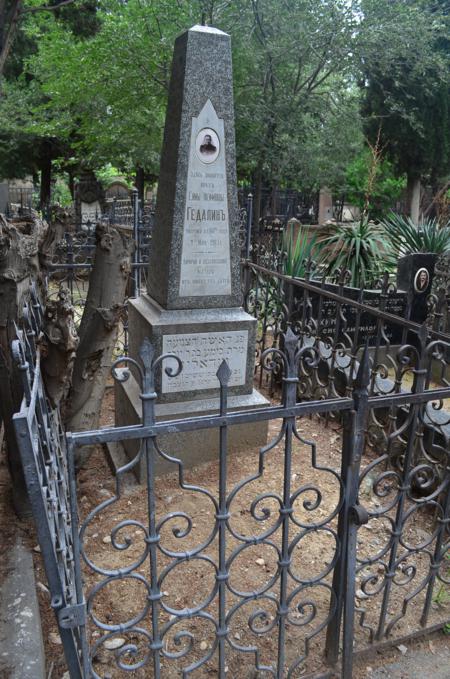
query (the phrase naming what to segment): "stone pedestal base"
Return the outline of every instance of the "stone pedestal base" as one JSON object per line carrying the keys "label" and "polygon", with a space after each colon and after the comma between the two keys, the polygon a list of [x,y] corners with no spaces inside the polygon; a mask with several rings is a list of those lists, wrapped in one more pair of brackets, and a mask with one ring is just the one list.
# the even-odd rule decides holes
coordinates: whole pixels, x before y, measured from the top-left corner
{"label": "stone pedestal base", "polygon": [[[179,376],[170,378],[159,369],[155,376],[159,403],[171,403],[217,397],[219,384],[216,374],[223,359],[227,360],[231,373],[228,391],[229,396],[250,395],[253,389],[256,320],[241,308],[165,310],[146,294],[130,301],[128,306],[130,334],[129,339],[129,353],[132,358],[139,360],[139,350],[145,338],[149,338],[154,347],[156,356],[166,353],[174,354],[182,360],[183,368]],[[177,367],[173,359],[165,360],[164,368],[170,366]]]}
{"label": "stone pedestal base", "polygon": [[[219,457],[219,428],[211,428],[202,430],[162,436],[158,443],[165,452],[182,460],[187,468]],[[132,375],[126,382],[116,382],[115,394],[116,412],[116,425],[122,427],[141,423],[141,401],[139,397],[140,388]],[[164,421],[200,415],[217,414],[219,407],[219,398],[209,398],[166,404],[156,404],[156,420]],[[255,449],[267,443],[268,421],[263,421],[228,427],[228,452],[241,452],[250,448]],[[229,411],[248,410],[269,406],[270,402],[254,389],[252,394],[228,397]],[[156,474],[162,474],[177,471],[176,465],[158,457],[156,463]],[[135,457],[139,449],[139,441],[124,441],[123,446],[129,460]],[[146,477],[145,460],[141,461],[134,469],[138,482],[144,482]]]}

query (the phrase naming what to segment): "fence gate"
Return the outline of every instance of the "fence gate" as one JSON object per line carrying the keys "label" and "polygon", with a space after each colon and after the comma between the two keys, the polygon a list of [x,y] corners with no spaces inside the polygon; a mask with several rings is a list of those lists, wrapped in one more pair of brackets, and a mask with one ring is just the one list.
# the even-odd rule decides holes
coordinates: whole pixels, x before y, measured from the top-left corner
{"label": "fence gate", "polygon": [[[261,352],[261,365],[280,376],[282,404],[251,411],[233,411],[228,404],[229,368],[224,361],[217,372],[219,401],[216,414],[160,422],[155,416],[157,371],[174,378],[182,369],[181,361],[171,354],[155,358],[150,342],[143,342],[140,364],[130,358],[119,359],[113,371],[117,380],[129,379],[131,371],[140,378],[142,421],[139,425],[63,435],[57,414],[48,407],[40,377],[39,356],[30,334],[21,334],[14,348],[24,375],[25,400],[15,422],[40,543],[71,677],[236,677],[313,678],[337,676],[351,679],[354,645],[364,633],[372,644],[383,642],[419,595],[424,597],[420,611],[421,625],[426,628],[437,582],[448,583],[449,515],[450,504],[448,450],[442,428],[430,426],[430,419],[450,396],[449,386],[427,390],[431,357],[440,362],[450,345],[443,340],[429,340],[426,327],[418,333],[419,344],[400,349],[398,362],[415,374],[412,390],[373,393],[374,367],[368,348],[354,353],[348,395],[297,402],[305,381],[318,370],[323,347],[288,330],[275,345]],[[79,448],[118,441],[135,442],[136,456],[117,472],[114,492],[87,512],[77,505],[74,459]],[[170,436],[217,431],[217,477],[190,479],[181,460],[170,454]],[[233,474],[227,441],[230,428],[265,420],[271,425],[268,444],[257,453],[251,475]],[[302,432],[309,415],[341,418],[338,463],[319,458],[317,441]],[[387,412],[387,454],[376,456],[361,473],[367,429]],[[372,556],[361,556],[358,533],[370,521],[386,520],[388,537]],[[138,465],[145,470],[144,511],[136,512],[124,489],[124,475]],[[437,518],[427,538],[412,546],[407,539],[409,522],[422,510],[435,512]],[[155,468],[160,460],[173,468],[171,506],[163,483],[156,481]],[[92,543],[102,530],[104,548],[101,554],[92,552]],[[264,469],[279,473],[280,488],[274,489]],[[432,477],[431,453],[440,462],[440,479]],[[374,498],[365,502],[365,482],[370,476]],[[380,613],[371,614],[369,603],[381,598]],[[428,560],[423,571],[411,562],[413,558]],[[205,528],[200,539],[195,538],[199,523]],[[331,493],[331,505],[325,505],[325,493]],[[189,495],[188,504],[174,497]]]}

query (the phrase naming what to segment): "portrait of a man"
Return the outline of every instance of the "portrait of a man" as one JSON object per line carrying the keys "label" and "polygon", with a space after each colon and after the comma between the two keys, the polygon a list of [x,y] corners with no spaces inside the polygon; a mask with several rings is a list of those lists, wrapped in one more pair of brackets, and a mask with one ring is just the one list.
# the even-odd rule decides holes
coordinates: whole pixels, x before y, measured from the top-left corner
{"label": "portrait of a man", "polygon": [[195,147],[198,158],[204,163],[210,164],[216,160],[220,151],[220,142],[217,133],[211,128],[203,128],[197,134]]}
{"label": "portrait of a man", "polygon": [[416,293],[424,293],[428,289],[429,283],[429,271],[425,268],[420,268],[416,273],[414,280],[414,289]]}
{"label": "portrait of a man", "polygon": [[203,142],[200,146],[200,152],[203,154],[210,155],[215,153],[217,147],[212,143],[212,138],[210,134],[205,134],[204,137]]}

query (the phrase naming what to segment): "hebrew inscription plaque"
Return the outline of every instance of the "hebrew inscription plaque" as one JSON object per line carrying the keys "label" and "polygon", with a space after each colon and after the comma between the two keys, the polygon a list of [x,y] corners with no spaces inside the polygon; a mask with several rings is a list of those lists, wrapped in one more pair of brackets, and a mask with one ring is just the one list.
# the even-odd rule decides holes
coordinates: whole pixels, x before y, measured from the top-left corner
{"label": "hebrew inscription plaque", "polygon": [[[168,377],[163,369],[162,388],[163,393],[209,389],[218,389],[219,383],[216,374],[221,361],[225,358],[231,371],[229,386],[244,385],[246,380],[246,366],[248,343],[248,330],[243,331],[229,331],[217,332],[167,335],[163,336],[163,353],[172,353],[178,356],[183,363],[183,370],[177,377]],[[176,369],[177,365],[173,359],[167,359],[164,363],[164,367],[171,367]]]}

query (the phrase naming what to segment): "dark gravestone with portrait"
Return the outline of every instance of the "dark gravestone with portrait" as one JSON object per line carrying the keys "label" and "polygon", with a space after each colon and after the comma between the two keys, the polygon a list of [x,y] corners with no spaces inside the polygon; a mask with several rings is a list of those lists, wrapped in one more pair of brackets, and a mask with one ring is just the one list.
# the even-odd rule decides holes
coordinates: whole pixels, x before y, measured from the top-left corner
{"label": "dark gravestone with portrait", "polygon": [[[430,253],[414,253],[403,257],[398,261],[397,278],[397,290],[391,288],[384,296],[380,289],[365,290],[363,300],[365,305],[374,309],[382,309],[386,312],[403,320],[409,312],[409,320],[422,324],[428,316],[428,298],[431,292],[436,256]],[[376,316],[365,310],[359,314],[357,309],[350,304],[341,303],[339,315],[336,301],[311,294],[313,317],[317,317],[320,307],[320,333],[322,338],[335,336],[337,325],[339,321],[339,331],[337,339],[347,345],[355,341],[359,345],[368,342],[370,348],[378,344],[377,332],[379,325]],[[402,325],[387,321],[383,325],[383,330],[380,340],[381,344],[397,345],[403,342],[404,335]],[[344,285],[341,293],[347,300],[357,301],[360,297],[360,289]],[[339,286],[334,284],[325,284],[324,289],[337,295],[340,291]],[[302,293],[297,301],[302,307]],[[408,341],[415,342],[414,337],[408,335]],[[314,285],[316,281],[309,281]]]}
{"label": "dark gravestone with portrait", "polygon": [[[354,341],[358,346],[368,343],[370,348],[378,343],[377,335],[378,325],[377,317],[368,311],[359,312],[351,303],[360,301],[360,289],[345,285],[341,293],[338,284],[325,284],[317,283],[317,286],[335,294],[341,294],[350,302],[341,304],[339,312],[337,302],[333,300],[311,294],[313,318],[317,318],[320,310],[320,337],[325,338],[335,338],[346,346],[350,346]],[[407,294],[403,291],[393,291],[389,290],[388,294],[383,295],[381,290],[377,289],[369,290],[365,289],[364,293],[363,302],[365,306],[374,309],[381,309],[400,318],[404,317],[407,304]],[[385,344],[387,340],[391,345],[401,343],[402,335],[402,329],[400,325],[384,323],[381,344]],[[339,322],[339,332],[336,338],[336,329]],[[309,281],[314,285],[316,281]]]}
{"label": "dark gravestone with portrait", "polygon": [[[253,387],[256,321],[241,308],[240,258],[235,153],[231,53],[230,37],[217,29],[196,25],[180,36],[175,44],[157,197],[157,206],[148,271],[147,293],[129,302],[129,337],[130,355],[138,360],[140,345],[149,336],[158,354],[173,353],[183,361],[183,371],[173,379],[163,371],[159,374],[157,416],[164,419],[218,411],[218,384],[216,373],[222,360],[226,359],[231,370],[229,406],[234,410],[266,406],[267,402]],[[198,434],[171,435],[167,448],[191,464],[217,455],[217,431],[210,430]],[[138,391],[130,380],[118,386],[116,417],[117,425],[130,424],[138,419],[139,402]],[[267,424],[229,428],[230,449],[261,445],[266,442]]]}
{"label": "dark gravestone with portrait", "polygon": [[397,286],[399,290],[404,290],[412,296],[411,307],[410,320],[421,324],[426,320],[428,313],[428,297],[431,293],[436,259],[436,255],[432,253],[413,253],[405,256],[399,259],[397,271]]}

